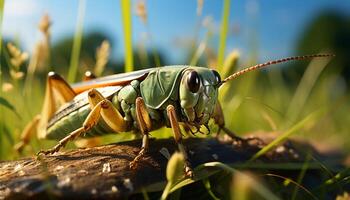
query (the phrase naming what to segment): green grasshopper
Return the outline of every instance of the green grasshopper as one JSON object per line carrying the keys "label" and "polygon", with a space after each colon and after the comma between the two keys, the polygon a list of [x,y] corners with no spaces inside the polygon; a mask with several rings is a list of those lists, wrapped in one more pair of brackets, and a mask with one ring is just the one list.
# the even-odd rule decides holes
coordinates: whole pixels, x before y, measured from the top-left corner
{"label": "green grasshopper", "polygon": [[[130,168],[135,168],[148,149],[149,145],[149,132],[164,126],[172,128],[173,135],[180,151],[185,157],[185,172],[188,176],[192,176],[192,172],[186,151],[182,141],[182,135],[180,131],[180,124],[188,130],[192,128],[199,130],[201,126],[208,127],[208,122],[212,117],[219,128],[219,133],[221,129],[235,139],[240,139],[225,127],[223,112],[218,100],[218,91],[221,85],[247,72],[267,66],[292,60],[300,60],[310,58],[333,56],[326,54],[299,56],[286,58],[265,63],[246,68],[233,74],[222,80],[217,71],[206,68],[191,66],[173,66],[147,69],[133,72],[108,76],[74,84],[70,86],[65,80],[51,71],[48,75],[45,99],[40,117],[35,118],[27,130],[23,132],[21,141],[16,147],[20,150],[29,140],[33,127],[37,129],[38,139],[52,139],[59,140],[58,144],[49,150],[38,152],[42,154],[51,154],[58,151],[67,144],[67,142],[84,135],[89,136],[96,136],[111,133],[116,133],[132,131],[140,132],[142,136],[142,147],[138,154],[130,163]],[[57,102],[65,102],[61,107]]]}

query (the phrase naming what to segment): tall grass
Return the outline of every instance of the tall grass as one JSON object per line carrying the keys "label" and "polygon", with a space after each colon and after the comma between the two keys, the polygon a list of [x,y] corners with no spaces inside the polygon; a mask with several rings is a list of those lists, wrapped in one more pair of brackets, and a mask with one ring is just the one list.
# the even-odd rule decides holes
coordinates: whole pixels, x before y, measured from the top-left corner
{"label": "tall grass", "polygon": [[72,83],[73,82],[74,82],[78,71],[79,63],[79,59],[81,47],[82,40],[83,34],[83,23],[85,14],[86,4],[86,0],[79,0],[78,13],[76,28],[73,44],[71,56],[70,65],[68,75],[68,81]]}
{"label": "tall grass", "polygon": [[230,5],[230,0],[224,0],[223,10],[222,15],[221,27],[220,32],[220,37],[218,51],[218,68],[219,72],[221,67],[222,69],[222,65],[224,61],[224,60],[226,45],[227,34],[229,26]]}
{"label": "tall grass", "polygon": [[[4,8],[5,0],[0,0],[0,57],[2,53],[2,44],[3,46],[2,41],[3,43],[2,39],[3,41],[2,34],[2,24],[3,20]],[[0,64],[0,85],[2,85],[2,70],[1,61]],[[1,91],[0,89],[0,95],[1,93],[2,89]],[[1,127],[1,122],[0,125]]]}
{"label": "tall grass", "polygon": [[206,37],[199,45],[195,52],[190,61],[190,65],[193,66],[195,66],[197,63],[199,59],[202,55],[206,48],[207,44],[208,37]]}
{"label": "tall grass", "polygon": [[286,115],[289,120],[287,121],[292,124],[298,119],[298,118],[306,103],[308,98],[320,75],[330,61],[332,59],[313,59],[307,68],[299,84],[297,89],[292,98],[287,111]]}
{"label": "tall grass", "polygon": [[[266,199],[271,199],[278,200],[279,198],[271,191],[267,187],[256,180],[252,177],[242,172],[223,163],[217,162],[210,162],[202,164],[196,167],[195,172],[198,175],[194,179],[184,178],[172,184],[170,191],[166,196],[173,192],[182,188],[196,181],[200,180],[204,180],[217,172],[213,171],[214,170],[209,171],[209,169],[216,169],[220,171],[228,172],[230,175],[239,176],[240,182],[237,184],[241,184],[244,178],[247,182],[247,187],[248,187]],[[232,199],[236,199],[236,197],[248,196],[248,194],[242,194],[248,191],[241,191],[233,190],[231,195]],[[167,170],[171,166],[167,165]],[[236,188],[231,188],[234,189]]]}
{"label": "tall grass", "polygon": [[[160,59],[157,48],[156,47],[153,43],[153,40],[149,25],[148,20],[148,14],[145,1],[141,0],[139,0],[136,5],[136,15],[139,16],[139,17],[146,28],[147,39],[148,39],[151,46],[154,62],[156,66],[148,66],[151,67],[160,67],[161,63],[160,64]],[[147,50],[140,46],[139,50],[140,56],[140,60],[144,61],[144,63],[142,63],[148,65]]]}
{"label": "tall grass", "polygon": [[[4,8],[5,0],[0,0],[0,56],[1,58],[2,48],[2,26],[3,18]],[[3,148],[3,144],[2,141],[4,140],[1,133],[5,132],[4,131],[4,126],[2,121],[0,121],[0,153],[0,157],[2,157]],[[0,86],[2,87],[2,65],[0,61]],[[3,118],[3,109],[1,103],[0,106],[0,114],[1,112],[0,120]],[[0,98],[2,93],[2,89],[1,87],[0,89]]]}
{"label": "tall grass", "polygon": [[124,54],[125,68],[125,72],[129,72],[134,70],[133,62],[133,58],[132,39],[132,28],[131,9],[131,1],[127,0],[120,0],[121,4],[123,31],[124,50],[125,56]]}
{"label": "tall grass", "polygon": [[[311,152],[308,152],[306,156],[305,161],[301,169],[301,171],[297,179],[297,184],[301,184],[303,179],[305,175],[307,170],[308,170],[309,164],[311,157]],[[292,194],[292,198],[290,199],[294,200],[296,199],[298,191],[299,191],[299,187],[296,186]]]}
{"label": "tall grass", "polygon": [[[5,0],[0,0],[0,54],[1,56],[2,46],[2,26],[3,18],[4,8]],[[0,74],[1,72],[1,62],[0,64]]]}
{"label": "tall grass", "polygon": [[324,113],[322,109],[321,111],[317,111],[313,113],[312,113],[296,124],[279,136],[263,148],[259,151],[252,157],[251,161],[263,155],[274,148],[275,147],[285,141],[294,133],[301,130],[303,127],[307,125],[310,126],[310,123],[314,123],[316,119],[320,118],[320,115]]}

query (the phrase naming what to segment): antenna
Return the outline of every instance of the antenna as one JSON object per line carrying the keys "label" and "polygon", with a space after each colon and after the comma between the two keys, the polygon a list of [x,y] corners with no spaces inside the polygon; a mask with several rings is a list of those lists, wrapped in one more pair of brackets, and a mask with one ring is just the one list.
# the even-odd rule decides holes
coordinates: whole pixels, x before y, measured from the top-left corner
{"label": "antenna", "polygon": [[275,60],[249,67],[234,73],[223,80],[220,84],[221,85],[224,83],[248,72],[261,68],[271,65],[282,63],[295,60],[302,60],[314,58],[325,57],[333,57],[336,55],[332,54],[315,54],[313,55],[309,55],[299,56],[289,57],[281,59]]}

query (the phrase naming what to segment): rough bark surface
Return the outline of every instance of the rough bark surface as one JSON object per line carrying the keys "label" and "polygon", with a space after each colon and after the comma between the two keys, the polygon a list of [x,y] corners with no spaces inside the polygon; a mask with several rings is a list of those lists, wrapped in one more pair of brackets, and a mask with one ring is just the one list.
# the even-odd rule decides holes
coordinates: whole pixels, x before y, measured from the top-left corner
{"label": "rough bark surface", "polygon": [[[127,198],[140,192],[141,188],[145,187],[154,186],[153,190],[162,191],[162,188],[166,182],[165,173],[167,161],[166,154],[167,150],[171,154],[177,149],[173,139],[161,139],[159,140],[151,140],[148,154],[140,163],[139,167],[135,170],[129,169],[129,163],[136,155],[141,144],[140,140],[125,142],[97,147],[64,151],[50,156],[35,157],[12,161],[6,161],[0,162],[0,199],[30,199],[47,198],[62,199],[111,198],[115,199],[120,198]],[[229,164],[243,163],[251,158],[258,151],[265,145],[252,141],[243,145],[237,144],[230,140],[220,141],[213,139],[191,138],[183,141],[187,147],[192,165],[195,167],[206,162],[217,161]],[[305,148],[314,150],[310,145],[306,144],[302,145],[304,150],[295,147],[295,143],[287,142],[274,150],[256,160],[257,163],[303,163],[305,159],[303,155]],[[327,155],[329,158],[333,155]]]}

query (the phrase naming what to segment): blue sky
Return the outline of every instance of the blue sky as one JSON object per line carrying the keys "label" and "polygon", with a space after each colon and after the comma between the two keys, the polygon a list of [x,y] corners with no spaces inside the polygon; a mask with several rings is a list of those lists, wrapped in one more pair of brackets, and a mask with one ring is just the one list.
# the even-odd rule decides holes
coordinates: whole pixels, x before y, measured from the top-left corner
{"label": "blue sky", "polygon": [[[271,0],[267,1],[247,0],[231,0],[230,24],[239,27],[239,33],[230,34],[227,41],[226,53],[237,48],[243,57],[248,55],[251,50],[252,38],[256,37],[260,60],[269,60],[274,58],[294,55],[294,45],[306,25],[322,10],[331,9],[344,14],[350,15],[350,0],[297,0],[293,1],[287,0]],[[75,31],[79,1],[75,0],[6,0],[3,25],[3,33],[5,38],[14,38],[19,39],[25,50],[30,51],[35,43],[41,37],[36,27],[43,13],[48,13],[53,23],[51,32],[53,43],[61,38],[73,35]],[[146,5],[148,13],[149,28],[155,45],[168,56],[170,64],[183,64],[185,54],[183,45],[195,35],[195,28],[199,19],[196,14],[197,0],[147,0]],[[114,60],[123,59],[122,26],[119,0],[86,0],[86,6],[84,22],[84,33],[98,30],[107,33],[115,44],[111,55]],[[221,17],[223,2],[218,0],[204,0],[203,12],[200,20],[211,15],[216,32],[210,45],[216,49],[218,41],[218,34]],[[145,27],[137,16],[133,15],[133,38],[134,46],[141,41],[146,31]],[[202,28],[197,39],[201,41],[205,34],[206,29]],[[138,1],[133,0],[134,4]]]}

